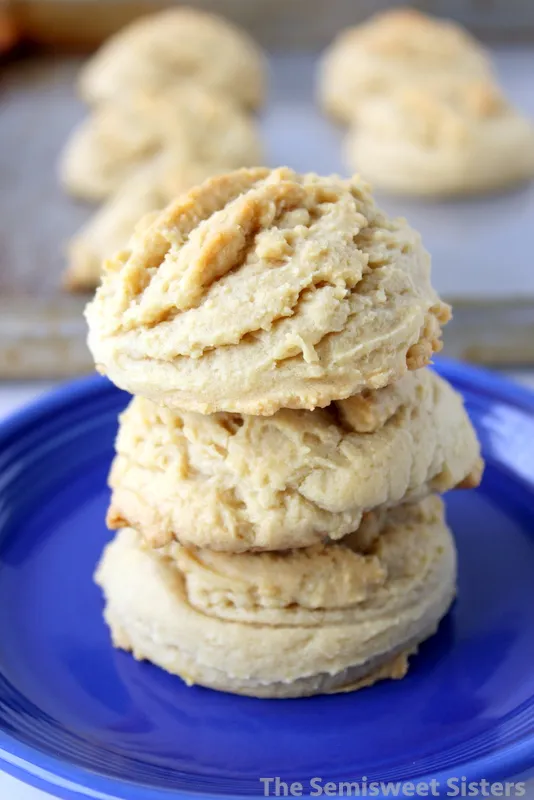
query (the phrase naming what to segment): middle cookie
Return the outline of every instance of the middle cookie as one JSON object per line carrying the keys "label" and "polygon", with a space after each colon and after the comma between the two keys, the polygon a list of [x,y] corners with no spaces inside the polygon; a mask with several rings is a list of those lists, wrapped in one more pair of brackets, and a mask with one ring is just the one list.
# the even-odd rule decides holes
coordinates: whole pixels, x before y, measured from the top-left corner
{"label": "middle cookie", "polygon": [[193,412],[173,412],[141,397],[134,398],[122,416],[115,459],[109,479],[113,493],[107,521],[111,528],[134,526],[152,546],[160,547],[175,539],[186,545],[235,552],[250,550],[280,550],[308,546],[327,538],[338,539],[357,529],[365,512],[381,506],[390,506],[462,485],[477,485],[482,470],[477,440],[458,393],[429,369],[408,373],[393,385],[344,400],[313,411],[283,409],[269,417],[222,413],[206,416]]}

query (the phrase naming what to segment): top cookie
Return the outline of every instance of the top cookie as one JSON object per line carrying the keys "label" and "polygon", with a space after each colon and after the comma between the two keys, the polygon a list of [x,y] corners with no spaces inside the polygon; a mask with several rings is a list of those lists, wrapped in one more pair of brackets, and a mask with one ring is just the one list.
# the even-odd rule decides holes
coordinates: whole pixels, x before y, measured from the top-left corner
{"label": "top cookie", "polygon": [[358,114],[362,101],[391,92],[394,88],[403,85],[433,87],[467,79],[488,77],[491,73],[489,59],[482,47],[464,29],[450,21],[429,17],[415,10],[401,8],[378,14],[365,23],[342,32],[326,52],[321,65],[318,90],[320,102],[326,112],[341,121],[350,121]]}
{"label": "top cookie", "polygon": [[264,58],[259,48],[245,32],[218,16],[187,8],[173,8],[153,15],[141,17],[109,39],[89,61],[80,74],[79,89],[84,100],[92,105],[119,98],[132,91],[168,89],[185,79],[196,82],[218,94],[225,94],[247,109],[256,109],[262,104],[265,90],[265,69]]}
{"label": "top cookie", "polygon": [[430,261],[417,233],[403,220],[391,220],[376,207],[367,185],[357,177],[347,180],[310,174],[301,176],[286,168],[241,170],[209,180],[176,201],[133,237],[128,248],[106,263],[102,283],[86,313],[89,324],[89,344],[98,368],[119,386],[170,407],[207,413],[222,411],[269,415],[282,407],[312,409],[370,388],[379,388],[394,381],[409,369],[423,367],[440,346],[440,325],[449,320],[449,307],[440,302],[430,283]]}

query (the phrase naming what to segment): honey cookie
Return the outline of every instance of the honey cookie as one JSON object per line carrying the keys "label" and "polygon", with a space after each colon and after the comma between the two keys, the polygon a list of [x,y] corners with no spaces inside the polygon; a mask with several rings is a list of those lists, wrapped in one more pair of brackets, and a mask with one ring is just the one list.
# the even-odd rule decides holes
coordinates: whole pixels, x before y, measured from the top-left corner
{"label": "honey cookie", "polygon": [[406,374],[399,382],[363,396],[359,395],[314,411],[281,410],[268,418],[225,413],[204,416],[194,412],[174,412],[137,396],[121,417],[116,456],[110,475],[112,498],[107,520],[112,528],[131,526],[139,530],[150,546],[161,546],[175,539],[184,544],[224,551],[275,550],[304,547],[330,538],[336,540],[357,529],[365,512],[464,485],[477,485],[482,467],[477,439],[464,409],[461,397],[441,378],[428,369]]}
{"label": "honey cookie", "polygon": [[260,697],[293,697],[352,690],[386,677],[401,678],[406,673],[408,656],[416,650],[419,643],[435,632],[455,594],[456,560],[454,542],[444,520],[442,502],[432,496],[419,503],[389,511],[374,537],[349,536],[339,542],[283,553],[228,554],[186,549],[175,543],[162,554],[146,548],[134,529],[122,529],[106,550],[95,576],[106,597],[105,615],[115,646],[132,652],[137,659],[146,659],[191,683],[226,691]]}
{"label": "honey cookie", "polygon": [[301,175],[285,168],[242,170],[209,180],[172,204],[130,242],[129,248],[107,262],[102,283],[86,312],[89,325],[89,344],[98,369],[122,388],[173,408],[209,413],[222,411],[269,415],[281,408],[311,409],[396,381],[408,370],[425,366],[440,347],[441,326],[450,316],[449,307],[441,303],[430,282],[430,260],[416,232],[403,220],[389,218],[377,208],[366,184],[357,177],[350,179]]}

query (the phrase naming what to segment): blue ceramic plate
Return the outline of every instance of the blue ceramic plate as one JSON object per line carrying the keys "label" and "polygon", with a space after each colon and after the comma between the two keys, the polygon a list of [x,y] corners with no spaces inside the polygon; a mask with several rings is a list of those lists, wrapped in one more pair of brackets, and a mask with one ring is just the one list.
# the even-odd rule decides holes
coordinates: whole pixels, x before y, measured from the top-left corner
{"label": "blue ceramic plate", "polygon": [[95,564],[109,535],[103,522],[108,500],[106,477],[112,455],[117,416],[128,398],[99,377],[66,385],[0,426],[0,768],[60,798],[113,798],[152,800],[196,794],[206,797],[262,795],[261,776],[301,782],[309,792],[312,777],[330,781],[402,781],[456,778],[498,780],[534,768],[534,395],[483,372],[441,361],[439,370],[462,392],[481,439],[488,465],[481,490],[449,495],[448,514],[458,542],[460,570],[458,601],[436,636],[422,647],[407,678],[350,694],[299,700],[271,701],[244,698],[186,686],[178,679],[112,649],[102,618],[102,598],[91,580]]}

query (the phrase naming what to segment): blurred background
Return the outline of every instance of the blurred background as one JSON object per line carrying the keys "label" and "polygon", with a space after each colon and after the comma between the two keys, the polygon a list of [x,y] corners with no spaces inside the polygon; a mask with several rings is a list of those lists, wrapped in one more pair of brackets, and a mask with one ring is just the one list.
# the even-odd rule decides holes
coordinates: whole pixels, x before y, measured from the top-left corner
{"label": "blurred background", "polygon": [[[93,366],[85,345],[85,324],[81,313],[88,296],[71,294],[62,287],[66,242],[94,211],[88,204],[71,199],[62,189],[57,178],[57,160],[72,129],[88,113],[75,90],[76,75],[83,61],[109,36],[141,14],[167,7],[173,3],[123,0],[11,0],[0,7],[0,398],[9,392],[13,403],[38,390],[39,384],[90,372]],[[317,103],[315,87],[318,59],[339,32],[386,8],[410,5],[430,14],[451,18],[465,26],[490,49],[499,81],[513,105],[534,120],[534,4],[529,0],[439,0],[408,4],[363,0],[191,0],[186,5],[215,12],[245,28],[268,53],[270,90],[258,120],[269,166],[286,164],[300,171],[349,174],[342,156],[342,130],[323,115]],[[445,355],[499,368],[529,380],[534,373],[534,273],[531,242],[534,225],[534,185],[530,182],[502,193],[443,201],[377,195],[380,204],[391,213],[404,215],[421,233],[433,260],[434,285],[454,306],[454,319],[445,332]]]}
{"label": "blurred background", "polygon": [[[86,326],[81,312],[90,295],[68,292],[63,281],[67,242],[95,212],[95,206],[71,198],[59,184],[57,164],[68,137],[89,112],[77,94],[76,79],[80,67],[105,39],[139,16],[173,5],[155,0],[0,0],[0,419],[58,381],[94,371],[85,342]],[[243,27],[267,51],[269,70],[268,97],[257,118],[269,166],[285,164],[301,171],[349,174],[342,152],[343,131],[323,114],[316,100],[316,81],[319,58],[338,33],[387,8],[410,5],[429,14],[451,18],[477,36],[490,51],[499,83],[512,103],[529,118],[534,119],[534,0],[438,0],[408,4],[366,0],[188,0],[187,6],[215,12]],[[454,319],[445,330],[444,355],[492,367],[534,387],[534,266],[533,262],[534,182],[526,182],[507,191],[465,198],[426,200],[377,194],[378,202],[389,212],[405,216],[421,233],[433,260],[433,282],[440,293],[454,304]],[[0,796],[17,800],[34,800],[45,796],[0,775]]]}
{"label": "blurred background", "polygon": [[[262,46],[269,50],[323,50],[338,32],[348,26],[360,23],[372,14],[388,8],[410,6],[426,13],[453,19],[464,25],[478,37],[495,41],[524,40],[529,41],[534,33],[534,7],[530,0],[425,0],[409,3],[384,0],[188,0],[187,6],[215,12],[246,28]],[[5,4],[30,38],[54,47],[59,46],[89,50],[99,45],[101,41],[141,14],[169,7],[173,3],[154,0],[14,0]]]}

